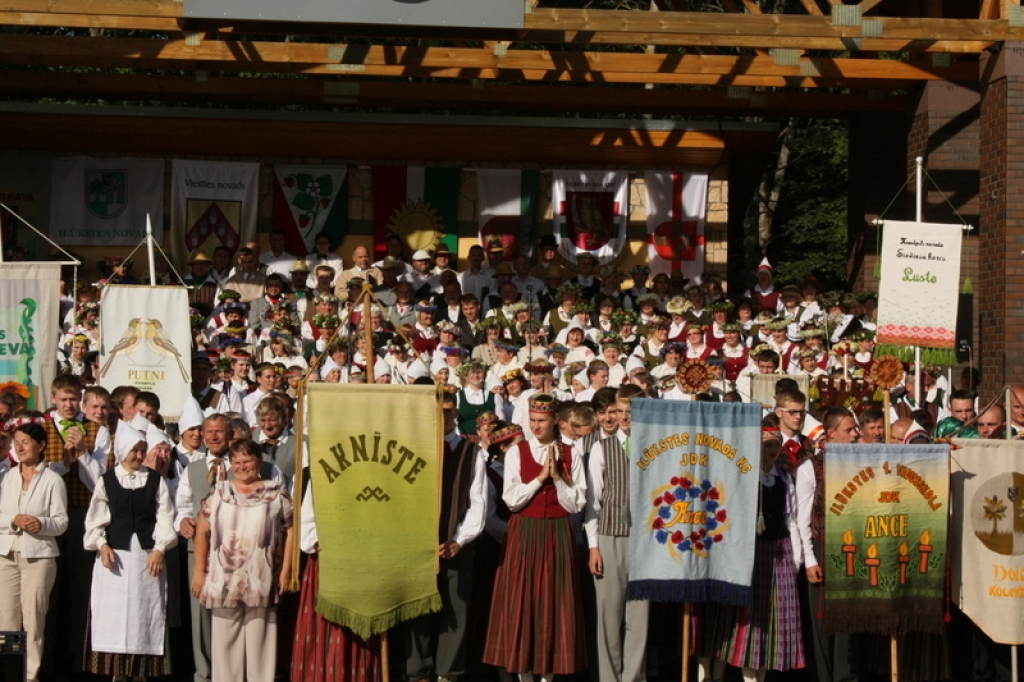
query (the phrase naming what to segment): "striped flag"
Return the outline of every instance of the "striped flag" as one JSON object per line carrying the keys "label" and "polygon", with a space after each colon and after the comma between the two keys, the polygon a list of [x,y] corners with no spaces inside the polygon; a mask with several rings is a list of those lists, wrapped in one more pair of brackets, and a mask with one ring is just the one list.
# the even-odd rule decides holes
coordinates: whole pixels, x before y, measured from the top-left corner
{"label": "striped flag", "polygon": [[486,247],[495,238],[500,240],[507,258],[513,258],[522,253],[529,255],[535,242],[540,175],[539,170],[478,170],[478,219],[480,243]]}
{"label": "striped flag", "polygon": [[414,166],[376,166],[371,169],[373,194],[375,259],[383,259],[386,249],[386,239],[389,233],[396,233],[401,237],[406,248],[412,251],[420,249],[433,250],[442,242],[455,254],[458,250],[457,227],[458,194],[461,169],[448,167],[443,168]]}
{"label": "striped flag", "polygon": [[649,263],[653,274],[681,271],[686,278],[693,279],[704,271],[705,236],[705,221],[707,198],[708,175],[706,171],[691,172],[687,171],[664,172],[660,171],[645,171]]}
{"label": "striped flag", "polygon": [[314,251],[315,236],[321,232],[330,234],[333,247],[339,245],[346,231],[348,218],[347,166],[304,166],[276,165],[274,169],[274,227],[283,231],[286,237],[286,250],[297,255],[305,255]]}

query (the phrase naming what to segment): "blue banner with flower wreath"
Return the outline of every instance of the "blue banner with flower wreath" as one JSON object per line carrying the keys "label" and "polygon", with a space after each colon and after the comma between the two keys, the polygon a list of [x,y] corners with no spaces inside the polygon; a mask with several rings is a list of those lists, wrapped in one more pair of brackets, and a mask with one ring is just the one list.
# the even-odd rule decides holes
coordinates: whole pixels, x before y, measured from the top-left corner
{"label": "blue banner with flower wreath", "polygon": [[634,399],[632,403],[632,428],[629,447],[631,524],[630,537],[630,574],[626,598],[664,602],[709,601],[744,606],[749,602],[754,556],[761,440],[761,406],[756,404],[673,401]]}

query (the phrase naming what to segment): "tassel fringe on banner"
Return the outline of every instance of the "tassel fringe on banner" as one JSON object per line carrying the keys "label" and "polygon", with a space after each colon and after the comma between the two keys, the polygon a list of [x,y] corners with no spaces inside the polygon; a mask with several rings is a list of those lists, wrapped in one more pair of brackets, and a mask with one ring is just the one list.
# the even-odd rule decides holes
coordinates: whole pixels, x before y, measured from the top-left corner
{"label": "tassel fringe on banner", "polygon": [[360,614],[332,603],[319,596],[317,597],[316,612],[320,614],[327,620],[347,628],[365,640],[376,634],[385,632],[408,620],[442,610],[442,603],[440,594],[436,592],[430,596],[402,605],[385,613],[369,616]]}
{"label": "tassel fringe on banner", "polygon": [[914,632],[923,632],[942,635],[945,630],[945,623],[942,613],[925,613],[905,612],[901,614],[847,613],[826,614],[823,625],[826,635],[848,632],[869,632],[889,637],[905,635]]}
{"label": "tassel fringe on banner", "polygon": [[[959,364],[955,349],[921,348],[921,358],[922,364],[946,367],[953,367]],[[895,344],[879,344],[875,350],[875,357],[880,357],[884,355],[891,355],[906,363],[914,361],[915,347]]]}
{"label": "tassel fringe on banner", "polygon": [[627,600],[641,600],[676,603],[681,602],[713,602],[740,607],[750,606],[751,588],[715,580],[643,580],[629,582],[626,595]]}

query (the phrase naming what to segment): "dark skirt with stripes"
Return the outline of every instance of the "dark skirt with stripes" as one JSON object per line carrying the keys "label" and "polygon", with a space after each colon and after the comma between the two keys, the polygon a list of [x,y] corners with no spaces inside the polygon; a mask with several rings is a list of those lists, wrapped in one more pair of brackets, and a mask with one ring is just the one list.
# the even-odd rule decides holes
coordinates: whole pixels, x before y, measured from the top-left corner
{"label": "dark skirt with stripes", "polygon": [[172,658],[169,651],[169,627],[164,628],[164,654],[159,656],[121,653],[99,652],[93,651],[91,639],[91,627],[92,611],[90,607],[86,630],[84,670],[95,675],[134,677],[156,677],[169,676],[172,672]]}
{"label": "dark skirt with stripes", "polygon": [[570,518],[532,518],[513,513],[509,523],[496,576],[484,658],[484,663],[502,668],[512,673],[531,672],[535,674],[571,674],[586,667],[586,659],[581,595],[577,568],[575,543]]}
{"label": "dark skirt with stripes", "polygon": [[716,607],[705,609],[706,621],[700,629],[705,638],[698,649],[737,667],[778,670],[800,669],[805,667],[800,615],[800,602],[796,579],[796,570],[790,537],[777,540],[757,539],[756,544],[750,608]]}
{"label": "dark skirt with stripes", "polygon": [[292,682],[381,682],[380,639],[377,635],[365,641],[347,629],[328,621],[315,611],[319,580],[319,561],[311,555],[303,575],[299,604],[299,613],[295,628],[291,676]]}

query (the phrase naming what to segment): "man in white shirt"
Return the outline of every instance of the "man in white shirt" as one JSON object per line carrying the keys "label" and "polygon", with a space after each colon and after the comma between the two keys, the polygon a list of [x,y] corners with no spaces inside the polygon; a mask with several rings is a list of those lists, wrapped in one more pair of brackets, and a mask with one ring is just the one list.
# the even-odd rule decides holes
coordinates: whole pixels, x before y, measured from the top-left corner
{"label": "man in white shirt", "polygon": [[589,567],[594,578],[597,601],[598,643],[598,679],[630,681],[645,680],[649,601],[625,601],[629,570],[629,524],[622,521],[629,515],[629,456],[631,424],[631,399],[643,391],[637,386],[629,385],[618,389],[615,404],[607,409],[617,411],[619,430],[608,437],[603,431],[600,438],[591,448],[587,469],[586,505],[584,509],[584,524],[589,550]]}
{"label": "man in white shirt", "polygon": [[273,229],[269,236],[271,251],[259,255],[259,261],[265,268],[268,275],[276,273],[281,275],[287,282],[290,276],[291,267],[296,259],[295,255],[285,251],[286,238],[284,232],[278,229]]}
{"label": "man in white shirt", "polygon": [[404,280],[412,284],[416,298],[422,298],[429,297],[441,292],[440,277],[431,273],[431,256],[426,250],[420,249],[413,254],[412,261],[414,272],[410,275],[404,276]]}
{"label": "man in white shirt", "polygon": [[[307,286],[312,289],[318,287],[315,278],[315,270],[317,265],[326,265],[332,267],[336,278],[344,269],[343,260],[332,251],[332,239],[326,232],[321,232],[315,237],[314,246],[316,250],[304,259],[311,275],[307,281]],[[332,280],[333,286],[336,280]]]}
{"label": "man in white shirt", "polygon": [[473,542],[484,529],[488,500],[486,455],[478,445],[462,438],[456,430],[457,407],[454,395],[447,393],[442,398],[445,433],[445,451],[442,470],[442,491],[440,529],[441,542],[438,548],[440,570],[437,577],[438,589],[442,596],[442,610],[438,613],[424,615],[403,624],[402,629],[408,643],[408,657],[406,661],[406,678],[412,680],[461,677],[465,670],[465,648],[463,644],[466,632],[469,590],[474,560]]}
{"label": "man in white shirt", "polygon": [[494,284],[490,273],[486,272],[483,265],[485,257],[483,247],[474,244],[470,249],[468,254],[469,268],[459,273],[458,278],[463,294],[472,294],[481,302],[485,300],[485,296],[494,289]]}

